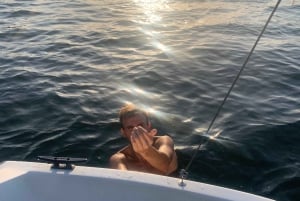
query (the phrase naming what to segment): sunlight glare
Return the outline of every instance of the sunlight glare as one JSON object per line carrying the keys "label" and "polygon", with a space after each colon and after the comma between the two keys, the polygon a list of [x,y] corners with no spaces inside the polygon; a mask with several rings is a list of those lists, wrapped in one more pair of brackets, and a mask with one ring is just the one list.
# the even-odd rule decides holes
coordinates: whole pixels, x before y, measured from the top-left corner
{"label": "sunlight glare", "polygon": [[213,135],[212,134],[209,138],[212,140],[215,140],[221,133],[223,131],[220,130],[218,131]]}
{"label": "sunlight glare", "polygon": [[170,51],[168,47],[165,45],[157,41],[153,42],[154,46],[164,52],[165,52],[165,53]]}
{"label": "sunlight glare", "polygon": [[211,140],[216,140],[216,139],[222,132],[222,130],[218,129],[214,129],[209,133],[213,133],[211,134],[207,133],[207,128],[203,128],[199,127],[201,128],[197,128],[194,130],[198,133],[203,133],[204,136],[206,136]]}
{"label": "sunlight glare", "polygon": [[193,118],[190,118],[183,120],[183,124],[184,123],[192,122]]}
{"label": "sunlight glare", "polygon": [[131,94],[139,96],[140,95],[141,95],[145,97],[157,97],[158,95],[148,92],[136,86],[130,85],[128,85],[126,86],[120,90],[125,91]]}
{"label": "sunlight glare", "polygon": [[147,18],[147,21],[151,23],[155,23],[156,22],[161,21],[162,17],[159,15],[159,11],[165,9],[167,6],[168,1],[166,0],[133,0],[137,5],[143,9],[143,12]]}

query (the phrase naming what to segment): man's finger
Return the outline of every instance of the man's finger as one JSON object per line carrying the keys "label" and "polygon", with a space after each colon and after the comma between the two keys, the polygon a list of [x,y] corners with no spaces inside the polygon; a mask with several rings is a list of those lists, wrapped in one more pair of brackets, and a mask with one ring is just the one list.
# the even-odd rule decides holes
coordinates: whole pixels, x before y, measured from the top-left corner
{"label": "man's finger", "polygon": [[141,126],[137,126],[139,127],[136,127],[138,132],[141,133],[146,133],[148,131],[146,129]]}
{"label": "man's finger", "polygon": [[148,133],[153,137],[157,134],[157,129],[153,129]]}
{"label": "man's finger", "polygon": [[133,147],[134,150],[137,151],[141,149],[141,145],[140,141],[138,137],[138,134],[134,133],[133,133],[131,137],[131,143]]}

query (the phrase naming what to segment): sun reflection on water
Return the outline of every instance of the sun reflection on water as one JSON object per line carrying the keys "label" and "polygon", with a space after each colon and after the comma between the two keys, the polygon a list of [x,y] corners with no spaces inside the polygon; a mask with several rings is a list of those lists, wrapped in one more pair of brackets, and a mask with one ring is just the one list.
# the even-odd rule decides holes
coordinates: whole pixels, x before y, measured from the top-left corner
{"label": "sun reflection on water", "polygon": [[154,103],[157,100],[159,100],[163,98],[161,94],[157,94],[152,92],[147,91],[134,85],[127,85],[120,88],[120,92],[121,91],[125,92],[126,97],[119,100],[124,104],[133,104],[142,109],[146,111],[152,116],[154,116],[160,119],[167,119],[169,115],[159,110],[159,106],[155,106]]}
{"label": "sun reflection on water", "polygon": [[216,140],[216,139],[222,132],[222,130],[220,129],[214,129],[208,133],[207,132],[207,128],[205,127],[206,128],[202,127],[198,127],[200,128],[196,128],[195,131],[195,132],[199,133],[203,133],[203,135],[207,137],[211,140]]}
{"label": "sun reflection on water", "polygon": [[123,86],[120,90],[125,92],[134,96],[141,96],[145,98],[151,99],[155,99],[161,97],[159,96],[161,95],[150,92],[148,92],[141,88],[133,85],[128,85],[130,84]]}
{"label": "sun reflection on water", "polygon": [[159,13],[160,10],[163,10],[168,8],[168,1],[166,0],[133,0],[135,4],[136,4],[140,7],[147,18],[145,22],[151,23],[155,23],[162,20],[162,16]]}
{"label": "sun reflection on water", "polygon": [[167,40],[166,35],[165,35],[159,30],[159,27],[165,27],[166,25],[164,21],[163,22],[163,17],[162,13],[169,10],[170,9],[168,0],[133,0],[134,3],[139,7],[141,12],[143,13],[144,17],[139,16],[139,18],[135,19],[136,22],[142,26],[140,30],[146,35],[147,35],[151,42],[151,45],[157,49],[165,53],[166,54],[170,55],[171,50],[166,43],[163,43],[162,40]]}

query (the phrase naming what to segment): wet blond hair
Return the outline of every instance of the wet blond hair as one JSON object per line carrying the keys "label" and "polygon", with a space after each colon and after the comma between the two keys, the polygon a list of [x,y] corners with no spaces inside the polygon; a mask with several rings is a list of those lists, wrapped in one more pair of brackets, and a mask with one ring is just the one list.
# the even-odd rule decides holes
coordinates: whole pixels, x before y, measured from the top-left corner
{"label": "wet blond hair", "polygon": [[131,103],[127,103],[120,109],[119,114],[119,120],[121,124],[121,127],[123,127],[123,123],[124,119],[135,116],[136,115],[142,115],[146,117],[146,120],[148,124],[149,122],[149,118],[148,114],[145,110],[135,107],[137,106]]}

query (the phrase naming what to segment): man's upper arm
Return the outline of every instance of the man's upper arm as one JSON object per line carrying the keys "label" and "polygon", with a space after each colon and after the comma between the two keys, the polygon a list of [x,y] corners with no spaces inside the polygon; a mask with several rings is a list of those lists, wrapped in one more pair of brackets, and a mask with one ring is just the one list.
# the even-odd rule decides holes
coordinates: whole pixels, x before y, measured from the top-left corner
{"label": "man's upper arm", "polygon": [[157,148],[159,152],[163,153],[167,156],[169,160],[171,160],[174,153],[174,144],[172,139],[168,136],[163,136],[158,139]]}

